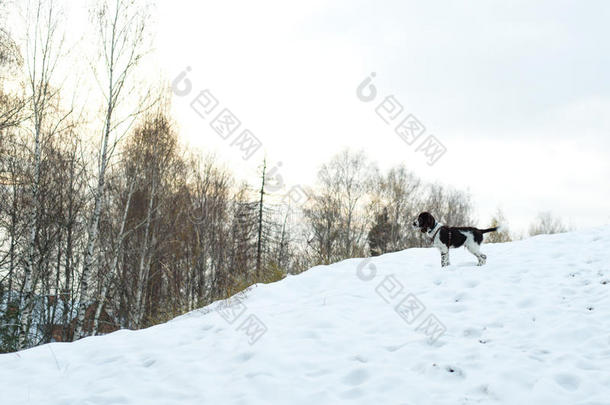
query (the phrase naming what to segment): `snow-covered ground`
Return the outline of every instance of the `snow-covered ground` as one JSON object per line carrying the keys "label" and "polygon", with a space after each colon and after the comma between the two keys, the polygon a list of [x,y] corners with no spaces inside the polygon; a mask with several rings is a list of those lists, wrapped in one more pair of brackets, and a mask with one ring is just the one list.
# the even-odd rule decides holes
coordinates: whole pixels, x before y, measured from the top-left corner
{"label": "snow-covered ground", "polygon": [[451,250],[451,266],[441,271],[439,253],[434,249],[412,249],[367,260],[355,259],[313,269],[271,285],[258,285],[239,300],[194,311],[168,323],[140,331],[122,331],[69,344],[55,343],[12,354],[0,355],[0,403],[5,404],[142,404],[377,404],[564,404],[577,405],[610,404],[610,227],[539,237],[516,242],[483,246],[489,264],[476,268],[474,257],[464,250]]}

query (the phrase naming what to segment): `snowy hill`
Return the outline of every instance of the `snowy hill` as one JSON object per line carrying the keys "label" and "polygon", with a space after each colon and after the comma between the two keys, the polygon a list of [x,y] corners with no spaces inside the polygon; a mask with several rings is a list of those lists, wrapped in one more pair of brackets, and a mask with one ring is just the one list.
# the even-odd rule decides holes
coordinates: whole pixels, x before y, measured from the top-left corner
{"label": "snowy hill", "polygon": [[482,245],[489,264],[476,268],[474,257],[464,250],[452,250],[451,266],[441,271],[439,253],[434,249],[412,249],[367,260],[355,259],[316,268],[274,284],[255,286],[243,297],[195,311],[167,323],[141,331],[122,331],[69,344],[55,343],[0,357],[0,395],[2,404],[160,404],[414,404],[610,404],[610,227],[556,235],[544,235],[513,243]]}

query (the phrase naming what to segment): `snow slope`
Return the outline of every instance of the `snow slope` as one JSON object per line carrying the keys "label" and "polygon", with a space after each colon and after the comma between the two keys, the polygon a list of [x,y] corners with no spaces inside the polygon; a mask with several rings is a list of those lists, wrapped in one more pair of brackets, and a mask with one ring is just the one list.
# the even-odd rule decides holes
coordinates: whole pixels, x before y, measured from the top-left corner
{"label": "snow slope", "polygon": [[[122,331],[69,344],[55,343],[0,357],[0,404],[145,404],[424,404],[610,404],[610,227],[557,235],[540,236],[518,242],[483,246],[489,264],[476,268],[474,257],[464,250],[452,250],[451,267],[441,270],[439,254],[435,249],[412,249],[378,257],[367,263],[358,258],[315,268],[271,285],[256,285],[240,302],[233,299],[231,306],[216,304],[142,331]],[[417,327],[432,313],[447,330],[432,344],[424,327]],[[426,307],[422,314],[415,306],[399,315],[394,307],[410,294],[407,304],[417,299]],[[265,324],[266,329],[249,328],[252,314]]]}

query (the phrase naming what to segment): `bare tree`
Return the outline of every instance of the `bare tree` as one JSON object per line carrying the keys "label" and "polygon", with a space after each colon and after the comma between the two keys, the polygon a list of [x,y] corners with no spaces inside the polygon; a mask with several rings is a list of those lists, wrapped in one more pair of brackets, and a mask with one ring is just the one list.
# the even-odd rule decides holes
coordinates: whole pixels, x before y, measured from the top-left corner
{"label": "bare tree", "polygon": [[95,255],[95,249],[98,238],[99,222],[102,214],[106,185],[107,170],[117,143],[139,114],[146,101],[137,100],[134,108],[121,108],[128,95],[135,90],[133,86],[133,75],[136,67],[140,62],[146,51],[146,23],[149,17],[147,8],[138,7],[132,0],[109,0],[101,2],[99,6],[92,11],[99,37],[101,52],[101,70],[94,69],[105,100],[105,107],[98,162],[97,183],[93,192],[93,208],[89,221],[88,238],[83,260],[83,266],[80,285],[81,305],[79,305],[74,341],[83,336],[83,328],[86,304],[90,299],[89,283]]}
{"label": "bare tree", "polygon": [[116,275],[124,241],[131,230],[126,230],[126,225],[129,211],[135,188],[136,176],[127,177],[129,184],[119,227],[116,237],[115,243],[113,247],[111,264],[107,271],[103,273],[101,278],[102,286],[100,293],[97,299],[97,305],[93,320],[92,335],[96,335],[99,330],[99,321],[105,301],[112,283]]}
{"label": "bare tree", "polygon": [[316,192],[312,194],[312,203],[304,211],[305,218],[309,225],[310,236],[307,240],[317,261],[323,263],[365,254],[367,229],[372,218],[362,214],[367,204],[375,166],[369,162],[363,152],[352,153],[347,149],[335,156],[318,171]]}
{"label": "bare tree", "polygon": [[141,160],[139,165],[143,170],[142,177],[145,183],[140,185],[140,189],[148,199],[146,206],[146,216],[143,221],[144,234],[142,241],[139,260],[135,303],[137,307],[135,319],[135,325],[140,328],[145,311],[146,288],[149,278],[157,244],[164,235],[159,232],[158,221],[158,213],[162,200],[167,196],[162,194],[170,185],[173,180],[172,169],[180,161],[177,152],[177,140],[176,135],[172,128],[165,111],[159,110],[145,121],[144,125],[136,131],[137,149],[133,150],[134,154],[138,153]]}
{"label": "bare tree", "polygon": [[427,186],[428,191],[424,198],[420,211],[428,211],[432,213],[439,222],[449,226],[470,226],[476,222],[473,216],[473,207],[470,194],[466,192],[450,187],[438,184],[431,184]]}
{"label": "bare tree", "polygon": [[534,222],[530,225],[529,230],[529,235],[533,236],[541,234],[551,234],[567,232],[570,229],[564,225],[560,218],[554,216],[550,211],[540,212]]}
{"label": "bare tree", "polygon": [[233,177],[229,172],[221,167],[212,155],[204,158],[196,157],[191,158],[188,164],[188,171],[193,178],[187,184],[189,205],[187,223],[185,227],[192,231],[184,240],[188,248],[186,280],[183,288],[187,293],[187,309],[193,309],[197,305],[222,297],[228,286],[228,268],[238,271],[242,268],[242,260],[250,257],[252,234],[251,221],[238,215],[248,211],[244,204],[246,189],[238,189],[237,202],[232,195]]}
{"label": "bare tree", "polygon": [[70,111],[58,117],[59,91],[52,84],[59,59],[62,55],[63,35],[59,30],[61,12],[56,8],[53,0],[38,0],[27,5],[26,59],[27,73],[28,101],[31,114],[31,126],[29,127],[33,141],[33,149],[32,176],[30,180],[31,206],[29,219],[28,250],[24,272],[24,296],[21,313],[22,315],[20,341],[20,347],[25,347],[27,335],[30,325],[30,319],[33,303],[33,294],[36,287],[34,282],[37,278],[36,267],[36,238],[41,210],[40,191],[43,143],[58,133],[61,126],[70,114]]}
{"label": "bare tree", "polygon": [[[374,244],[376,239],[386,239],[385,247],[377,246],[373,247],[379,254],[422,245],[424,241],[420,232],[414,232],[411,225],[412,221],[418,214],[424,200],[422,181],[403,166],[397,166],[389,170],[385,175],[377,173],[373,183],[372,197],[368,209],[371,214],[376,216],[376,224],[380,225],[372,232],[371,236]],[[387,213],[387,219],[384,218]],[[371,239],[369,237],[369,246]]]}

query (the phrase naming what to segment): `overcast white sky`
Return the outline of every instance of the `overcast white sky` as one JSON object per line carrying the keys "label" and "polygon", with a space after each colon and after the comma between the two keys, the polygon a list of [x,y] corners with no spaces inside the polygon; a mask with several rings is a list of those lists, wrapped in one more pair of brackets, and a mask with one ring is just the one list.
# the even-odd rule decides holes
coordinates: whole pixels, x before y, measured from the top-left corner
{"label": "overcast white sky", "polygon": [[[343,148],[363,149],[384,168],[403,162],[420,177],[471,191],[481,227],[498,206],[502,208],[513,230],[524,230],[539,211],[550,210],[576,229],[610,223],[610,1],[362,1],[358,0],[310,1],[159,1],[155,57],[170,81],[188,66],[194,90],[190,96],[173,98],[175,116],[185,142],[215,152],[242,178],[252,178],[263,156],[262,151],[244,163],[238,150],[219,137],[188,105],[199,90],[208,89],[219,99],[221,108],[229,108],[260,140],[271,163],[282,161],[281,173],[288,184],[313,183],[317,167]],[[408,113],[414,114],[447,148],[446,154],[433,166],[428,166],[424,155],[402,141],[375,113],[375,107],[387,95],[394,95]],[[378,98],[370,104],[356,98],[356,87],[373,71]]]}

